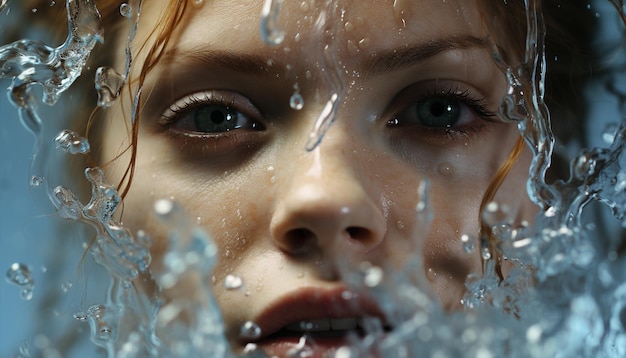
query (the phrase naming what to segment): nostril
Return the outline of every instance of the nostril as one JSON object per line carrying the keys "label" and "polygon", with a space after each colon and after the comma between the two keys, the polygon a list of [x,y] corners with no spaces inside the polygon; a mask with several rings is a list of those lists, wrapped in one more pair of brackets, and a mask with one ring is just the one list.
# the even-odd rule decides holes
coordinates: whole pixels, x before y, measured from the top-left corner
{"label": "nostril", "polygon": [[301,255],[310,253],[311,248],[315,246],[317,240],[315,234],[311,230],[304,228],[299,228],[290,230],[286,233],[284,243],[286,245],[285,249],[292,254],[297,255]]}
{"label": "nostril", "polygon": [[364,228],[358,227],[347,227],[346,231],[351,239],[362,242],[363,243],[368,243],[372,237],[372,232],[369,230]]}

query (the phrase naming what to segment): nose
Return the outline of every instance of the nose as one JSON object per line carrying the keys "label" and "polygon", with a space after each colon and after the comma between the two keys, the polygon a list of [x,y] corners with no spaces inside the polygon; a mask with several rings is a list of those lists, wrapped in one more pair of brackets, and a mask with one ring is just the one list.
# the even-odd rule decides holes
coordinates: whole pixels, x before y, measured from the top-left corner
{"label": "nose", "polygon": [[288,187],[279,198],[272,217],[270,227],[272,236],[279,248],[287,254],[299,256],[333,250],[325,254],[336,254],[345,249],[352,251],[367,252],[377,247],[383,240],[386,230],[385,219],[383,213],[376,204],[376,194],[372,188],[366,188],[369,179],[364,173],[360,174],[355,166],[356,158],[346,158],[340,149],[326,148],[322,145],[310,153],[302,154],[293,167]]}

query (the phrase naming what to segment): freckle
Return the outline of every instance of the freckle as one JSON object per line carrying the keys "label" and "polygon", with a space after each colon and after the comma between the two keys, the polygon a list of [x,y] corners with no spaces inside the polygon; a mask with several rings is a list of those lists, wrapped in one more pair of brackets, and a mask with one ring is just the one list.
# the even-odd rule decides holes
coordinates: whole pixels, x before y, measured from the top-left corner
{"label": "freckle", "polygon": [[362,38],[358,43],[358,47],[361,49],[367,49],[369,47],[370,43],[370,39],[368,38]]}
{"label": "freckle", "polygon": [[444,176],[449,176],[453,174],[453,170],[452,165],[450,162],[443,162],[439,164],[437,168],[438,173]]}
{"label": "freckle", "polygon": [[351,40],[348,40],[347,43],[347,48],[349,55],[354,56],[358,54],[360,50],[358,46]]}
{"label": "freckle", "polygon": [[354,30],[354,24],[350,23],[352,22],[349,22],[349,21],[344,24],[344,28],[346,32],[350,32]]}

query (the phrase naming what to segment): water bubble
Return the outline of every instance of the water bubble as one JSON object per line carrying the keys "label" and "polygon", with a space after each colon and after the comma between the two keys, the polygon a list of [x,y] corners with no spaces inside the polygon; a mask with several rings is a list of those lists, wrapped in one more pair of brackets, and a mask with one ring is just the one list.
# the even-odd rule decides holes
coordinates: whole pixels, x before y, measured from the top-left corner
{"label": "water bubble", "polygon": [[27,265],[19,263],[13,263],[7,271],[5,277],[8,282],[22,288],[20,293],[23,300],[31,300],[33,295],[34,284],[34,280],[31,274],[30,268]]}
{"label": "water bubble", "polygon": [[242,278],[236,275],[229,275],[231,274],[227,275],[224,281],[224,285],[227,289],[232,290],[241,288],[243,284],[243,282]]}
{"label": "water bubble", "polygon": [[84,154],[90,152],[90,146],[88,141],[77,133],[73,131],[67,130],[63,130],[53,139],[57,148],[62,150],[65,152],[72,154]]}
{"label": "water bubble", "polygon": [[120,13],[123,17],[130,18],[132,17],[132,6],[127,3],[122,3],[120,6]]}
{"label": "water bubble", "polygon": [[280,9],[283,0],[265,0],[261,15],[261,35],[265,43],[269,45],[278,45],[284,40],[285,34],[279,27],[278,21],[279,17]]}
{"label": "water bubble", "polygon": [[260,327],[255,323],[251,321],[246,321],[241,327],[240,332],[240,336],[241,338],[254,340],[260,338],[262,333]]}
{"label": "water bubble", "polygon": [[95,79],[95,88],[98,94],[98,106],[100,107],[107,108],[111,106],[114,101],[118,98],[125,81],[125,76],[122,75],[116,72],[113,68],[104,66],[105,67],[100,67],[96,70]]}
{"label": "water bubble", "polygon": [[44,182],[44,178],[40,176],[32,175],[30,181],[30,186],[33,187],[40,187]]}

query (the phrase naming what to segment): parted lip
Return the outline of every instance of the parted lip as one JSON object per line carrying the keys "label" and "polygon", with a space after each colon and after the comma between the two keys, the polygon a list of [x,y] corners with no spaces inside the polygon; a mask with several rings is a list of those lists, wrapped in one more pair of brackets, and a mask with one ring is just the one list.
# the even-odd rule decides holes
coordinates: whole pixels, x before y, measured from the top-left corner
{"label": "parted lip", "polygon": [[260,342],[278,332],[286,326],[295,322],[328,318],[332,319],[374,317],[380,319],[382,324],[386,325],[386,320],[382,311],[374,301],[361,293],[356,293],[343,287],[333,289],[303,288],[290,292],[280,297],[265,309],[261,313],[254,321],[261,329],[261,337],[254,341]]}

